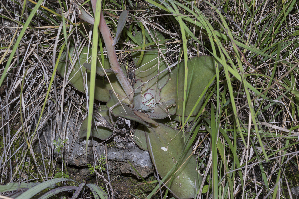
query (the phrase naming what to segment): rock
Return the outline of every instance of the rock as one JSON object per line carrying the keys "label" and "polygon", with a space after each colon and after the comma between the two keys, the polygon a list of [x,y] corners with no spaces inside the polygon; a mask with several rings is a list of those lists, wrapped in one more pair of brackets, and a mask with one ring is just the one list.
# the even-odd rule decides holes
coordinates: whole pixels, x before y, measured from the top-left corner
{"label": "rock", "polygon": [[292,194],[295,194],[293,195],[298,196],[299,194],[299,187],[298,186],[296,187],[292,187],[291,190]]}
{"label": "rock", "polygon": [[[44,129],[41,139],[42,145],[47,146],[47,145],[54,150],[54,156],[58,162],[62,162],[62,153],[63,155],[63,159],[67,166],[72,166],[81,167],[85,170],[88,164],[94,165],[94,158],[100,159],[101,157],[105,157],[105,147],[103,143],[92,139],[88,140],[88,145],[87,156],[86,153],[86,140],[79,140],[78,132],[79,132],[82,121],[77,121],[71,117],[66,125],[64,119],[62,127],[66,129],[64,134],[62,133],[54,138],[50,125]],[[136,176],[138,178],[142,177],[145,178],[154,172],[153,167],[148,151],[141,150],[132,140],[128,135],[123,135],[121,136],[115,136],[111,143],[107,143],[107,155],[109,171],[111,175],[116,175],[127,174]],[[48,150],[47,154],[51,154]],[[62,130],[57,132],[63,132]]]}
{"label": "rock", "polygon": [[[128,174],[132,174],[139,178],[140,176],[144,178],[145,178],[152,173],[153,173],[153,167],[148,151],[144,151],[138,148],[127,149],[123,149],[112,148],[108,149],[108,154],[107,156],[109,164],[109,169],[115,170],[119,170],[121,172],[119,173]],[[136,171],[134,169],[135,167]]]}

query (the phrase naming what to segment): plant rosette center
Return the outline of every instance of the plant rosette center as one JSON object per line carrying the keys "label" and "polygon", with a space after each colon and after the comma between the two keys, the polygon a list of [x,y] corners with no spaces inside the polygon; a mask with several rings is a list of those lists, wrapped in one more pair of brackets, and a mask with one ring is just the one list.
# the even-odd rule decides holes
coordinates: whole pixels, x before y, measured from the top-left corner
{"label": "plant rosette center", "polygon": [[155,111],[153,109],[155,108],[156,104],[155,91],[154,91],[151,89],[150,89],[145,93],[143,94],[142,99],[142,105],[143,103],[142,109],[146,109],[147,108],[151,112]]}

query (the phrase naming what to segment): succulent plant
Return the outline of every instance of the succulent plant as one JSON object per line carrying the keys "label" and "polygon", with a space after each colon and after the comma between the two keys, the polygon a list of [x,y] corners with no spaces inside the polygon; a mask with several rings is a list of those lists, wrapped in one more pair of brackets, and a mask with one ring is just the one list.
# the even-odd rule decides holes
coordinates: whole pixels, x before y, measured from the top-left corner
{"label": "succulent plant", "polygon": [[[9,197],[11,198],[22,199],[27,199],[34,198],[34,196],[39,195],[39,197],[37,198],[43,199],[52,198],[56,196],[61,196],[63,192],[73,192],[72,198],[78,198],[79,194],[83,192],[84,191],[84,187],[88,188],[92,191],[91,192],[95,198],[108,199],[108,194],[98,186],[94,184],[88,184],[82,183],[80,184],[70,179],[64,178],[57,178],[50,180],[40,183],[17,183],[13,182],[6,185],[0,185],[0,193],[3,192],[9,192],[14,191],[14,193]],[[71,182],[74,184],[76,184],[79,186],[57,186],[56,184],[60,183],[64,182],[62,183]],[[49,190],[45,193],[46,188],[47,189]],[[24,189],[26,190],[24,193]]]}
{"label": "succulent plant", "polygon": [[[196,170],[197,163],[191,149],[184,153],[185,149],[185,143],[181,132],[170,127],[163,119],[167,117],[180,122],[183,115],[184,87],[185,69],[184,62],[180,63],[174,68],[170,69],[165,62],[159,55],[159,53],[165,53],[165,38],[159,33],[153,31],[143,36],[141,32],[136,34],[133,41],[138,45],[150,43],[157,43],[160,49],[151,49],[145,53],[137,52],[132,54],[134,62],[137,67],[135,70],[135,75],[136,81],[133,87],[134,94],[133,101],[129,100],[125,92],[129,88],[123,88],[116,77],[110,69],[109,62],[105,59],[104,64],[98,63],[97,68],[98,79],[96,80],[95,97],[98,101],[106,102],[106,107],[102,108],[99,113],[111,127],[113,123],[108,116],[109,110],[113,116],[120,117],[135,121],[140,124],[135,131],[134,138],[137,145],[145,150],[149,150],[154,164],[160,176],[163,178],[168,175],[170,170],[174,169],[170,178],[165,181],[167,187],[179,198],[190,198],[196,196],[196,191],[201,183],[202,179]],[[189,121],[192,121],[199,112],[202,102],[201,101],[194,107],[200,96],[205,94],[203,92],[215,74],[215,62],[213,58],[209,56],[202,56],[189,59],[187,63],[188,69],[187,96],[185,107],[185,119],[189,116]],[[69,78],[70,83],[81,92],[84,92],[84,74],[89,72],[88,52],[91,50],[84,46],[82,51],[74,53],[73,46],[70,50],[70,57],[78,57],[78,59],[72,59],[73,69],[70,73]],[[93,130],[91,135],[105,141],[109,137],[114,133],[106,125]],[[66,68],[65,63],[61,62],[58,67],[58,72],[64,77]],[[86,136],[87,122],[83,121],[80,132],[81,137]],[[156,41],[152,41],[150,34],[155,35]],[[89,75],[87,75],[87,86],[89,83]],[[146,37],[146,41],[142,40]],[[107,76],[103,76],[106,72]]]}

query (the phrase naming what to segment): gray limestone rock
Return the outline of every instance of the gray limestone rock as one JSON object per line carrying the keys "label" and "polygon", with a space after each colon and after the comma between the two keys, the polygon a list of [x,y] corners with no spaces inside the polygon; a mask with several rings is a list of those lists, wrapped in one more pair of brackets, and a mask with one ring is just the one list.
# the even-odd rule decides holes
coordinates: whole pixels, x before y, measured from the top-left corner
{"label": "gray limestone rock", "polygon": [[[63,129],[59,135],[53,136],[51,126],[46,127],[41,136],[42,145],[46,145],[54,151],[54,157],[61,162],[62,160],[69,166],[73,166],[86,168],[88,164],[94,165],[94,161],[102,157],[106,157],[105,145],[91,138],[88,141],[88,145],[87,156],[86,153],[86,140],[80,140],[78,134],[82,121],[77,121],[72,118],[66,122],[63,119]],[[144,178],[154,172],[153,167],[149,153],[139,148],[128,135],[115,136],[111,143],[107,143],[109,147],[107,147],[107,156],[109,172],[116,175],[125,174],[132,174],[138,178],[142,177]]]}

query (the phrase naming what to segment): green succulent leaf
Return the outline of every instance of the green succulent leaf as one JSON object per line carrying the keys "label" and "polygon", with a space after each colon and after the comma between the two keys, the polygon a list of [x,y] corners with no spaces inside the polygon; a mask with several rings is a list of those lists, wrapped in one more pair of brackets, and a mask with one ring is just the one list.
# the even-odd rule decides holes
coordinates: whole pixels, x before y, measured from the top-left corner
{"label": "green succulent leaf", "polygon": [[[93,124],[93,126],[91,134],[92,137],[95,137],[102,140],[106,140],[110,138],[112,135],[113,133],[109,128],[103,127],[106,126],[112,126],[106,105],[102,105],[99,107],[98,114],[102,117],[101,119],[101,123],[102,121],[104,126],[98,126],[96,128]],[[85,138],[87,134],[87,130],[88,118],[84,119],[80,128],[79,135],[80,138]]]}
{"label": "green succulent leaf", "polygon": [[[113,74],[113,70],[111,69],[104,69],[100,67],[97,67],[96,69],[96,73],[101,76],[105,76],[107,73],[107,75],[111,75]],[[91,71],[91,65],[92,64],[86,63],[82,65],[84,66],[84,67],[90,71]],[[106,59],[105,61],[107,61]]]}
{"label": "green succulent leaf", "polygon": [[152,125],[157,126],[158,124],[158,123],[149,117],[148,114],[137,111],[134,111],[135,115],[136,115],[142,119],[146,122]]}
{"label": "green succulent leaf", "polygon": [[87,183],[82,183],[78,186],[78,190],[77,188],[74,194],[73,193],[72,199],[78,198],[79,195],[86,184]]}
{"label": "green succulent leaf", "polygon": [[89,187],[93,194],[95,198],[106,199],[108,199],[109,198],[107,193],[100,187],[94,184],[86,184],[87,187]]}
{"label": "green succulent leaf", "polygon": [[[75,47],[71,47],[69,52],[72,58],[72,62],[76,61],[72,70],[69,75],[68,80],[75,88],[81,92],[85,93],[85,85],[83,76],[85,76],[85,72],[88,72],[87,79],[87,83],[89,87],[90,82],[89,81],[90,77],[89,72],[83,65],[87,67],[91,60],[88,56],[92,56],[87,52],[91,52],[91,49],[88,49],[88,47],[83,47],[82,51],[78,52],[79,58],[77,60],[77,53],[74,52]],[[106,58],[103,67],[110,75],[108,76],[110,83],[107,79],[103,77],[96,80],[95,94],[95,99],[105,102],[109,101],[109,90],[112,90],[112,88],[123,98],[127,97],[124,92],[115,75],[111,73],[110,68],[109,62]],[[65,62],[66,58],[66,54],[63,55],[62,60],[58,66],[57,70],[60,75],[64,77],[66,69],[68,70],[73,67],[67,67]],[[101,76],[104,71],[101,66],[100,61],[97,64],[97,71]],[[129,100],[125,99],[123,103],[129,103]],[[70,61],[67,62],[70,63]],[[67,64],[70,65],[72,64]]]}
{"label": "green succulent leaf", "polygon": [[62,186],[64,187],[59,187],[55,189],[53,189],[49,191],[45,194],[38,198],[41,199],[46,199],[50,198],[54,196],[56,196],[62,192],[76,191],[79,188],[75,186]]}
{"label": "green succulent leaf", "polygon": [[128,11],[126,10],[124,10],[121,14],[119,18],[119,21],[118,22],[116,35],[113,41],[113,45],[116,45],[119,39],[120,35],[122,31],[125,26],[126,21],[128,16]]}
{"label": "green succulent leaf", "polygon": [[[187,98],[185,110],[185,117],[187,118],[190,114],[199,97],[205,94],[203,91],[215,74],[215,61],[213,57],[209,56],[202,56],[198,57],[195,57],[188,60],[188,71]],[[161,98],[167,97],[176,99],[176,107],[177,105],[176,115],[181,117],[183,114],[183,108],[184,84],[181,82],[184,82],[184,77],[185,71],[184,62],[181,62],[178,67],[173,70],[170,77],[170,81],[162,88],[161,93]],[[202,99],[191,116],[189,121],[192,121],[198,113],[201,107],[203,100]],[[180,122],[179,117],[176,117],[176,120]],[[177,91],[173,92],[175,87]]]}
{"label": "green succulent leaf", "polygon": [[[89,136],[97,138],[101,140],[105,140],[109,139],[112,135],[113,133],[110,129],[100,126],[95,127],[94,124],[92,128],[91,135]],[[80,128],[79,135],[80,138],[85,138],[87,135],[87,130],[88,118],[84,119]],[[99,112],[102,113],[103,111]],[[108,112],[107,109],[106,112]]]}
{"label": "green succulent leaf", "polygon": [[115,117],[122,117],[127,119],[132,120],[147,126],[148,124],[141,118],[134,113],[134,111],[125,104],[124,103],[120,103],[119,100],[111,90],[110,92],[110,96],[111,96],[109,101],[107,102],[107,106],[108,108],[112,108],[113,106],[112,112]]}
{"label": "green succulent leaf", "polygon": [[167,126],[160,123],[159,126],[155,127],[149,128],[149,133],[147,133],[147,137],[148,147],[152,158],[156,168],[160,176],[164,178],[177,162],[179,167],[177,167],[173,175],[170,176],[173,178],[168,181],[167,185],[174,194],[179,198],[194,198],[196,195],[196,190],[198,190],[200,185],[202,181],[202,177],[198,175],[198,172],[196,171],[197,163],[195,158],[192,154],[192,150],[191,147],[187,154],[182,154],[185,145],[182,133]]}
{"label": "green succulent leaf", "polygon": [[35,195],[39,193],[45,189],[50,187],[56,184],[57,183],[65,181],[70,181],[70,179],[62,178],[57,178],[41,183],[40,184],[33,187],[22,194],[15,199],[29,199],[33,197]]}
{"label": "green succulent leaf", "polygon": [[[162,71],[167,68],[165,63],[161,56],[159,56],[158,50],[152,50],[145,53],[141,62],[141,64],[135,71],[135,75],[136,79],[139,79],[143,81],[141,82],[146,82],[147,88],[151,88],[151,87],[155,86],[159,89],[163,88],[168,81],[169,77],[168,73],[166,73],[158,74]],[[140,56],[136,56],[134,58],[135,61]]]}
{"label": "green succulent leaf", "polygon": [[[134,102],[134,109],[137,110],[145,111],[150,118],[158,119],[162,119],[168,116],[175,114],[175,101],[174,97],[170,98],[167,96],[161,97],[160,94],[161,89],[168,83],[169,79],[169,72],[167,71],[162,73],[167,67],[164,61],[160,55],[159,57],[159,53],[165,53],[165,49],[160,51],[156,50],[150,50],[145,53],[142,57],[140,52],[134,53],[133,58],[135,64],[140,63],[140,66],[136,69],[135,74],[137,81],[134,87],[135,91]],[[156,32],[152,32],[152,35],[156,36],[156,43],[164,42],[164,38],[161,34]],[[142,33],[137,33],[135,38],[140,44],[142,40]],[[159,45],[160,48],[165,48],[165,45]],[[175,90],[172,91],[175,92]]]}
{"label": "green succulent leaf", "polygon": [[21,182],[23,183],[18,183],[12,182],[14,183],[10,183],[5,185],[0,185],[0,193],[11,191],[15,191],[21,189],[28,188],[28,189],[33,187],[39,184],[40,183],[29,183]]}
{"label": "green succulent leaf", "polygon": [[[167,67],[164,61],[159,53],[163,53],[164,54],[166,52],[164,43],[165,39],[162,34],[158,33],[159,32],[152,31],[151,33],[155,38],[155,44],[159,45],[160,51],[156,49],[151,49],[145,52],[143,56],[141,58],[141,52],[139,52],[133,53],[133,60],[136,65],[139,61],[140,65],[136,66],[138,67],[135,71],[135,78],[141,80],[142,82],[146,82],[146,87],[142,90],[146,90],[153,87],[154,86],[159,89],[161,89],[168,81],[169,77],[168,73],[166,73],[158,74],[162,71]],[[138,32],[134,38],[140,43],[142,43],[142,32]],[[146,39],[146,45],[149,41],[149,39]],[[149,34],[147,38],[150,38]],[[142,59],[141,61],[138,59]]]}
{"label": "green succulent leaf", "polygon": [[136,130],[135,129],[134,136],[134,142],[142,149],[146,151],[148,151],[148,148],[146,138],[146,131],[148,130],[145,130],[144,126],[140,126],[140,124]]}

